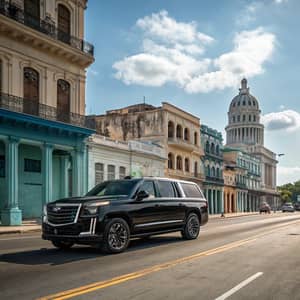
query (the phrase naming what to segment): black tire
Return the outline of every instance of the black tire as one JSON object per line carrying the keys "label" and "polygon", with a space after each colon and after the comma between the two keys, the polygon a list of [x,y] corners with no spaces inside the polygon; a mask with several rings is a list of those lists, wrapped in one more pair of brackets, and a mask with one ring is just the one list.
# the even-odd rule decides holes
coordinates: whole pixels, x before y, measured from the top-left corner
{"label": "black tire", "polygon": [[190,240],[195,239],[198,237],[200,230],[200,221],[198,215],[194,213],[190,213],[187,218],[186,221],[186,223],[183,230],[181,232],[183,238],[187,240]]}
{"label": "black tire", "polygon": [[101,247],[103,252],[111,254],[114,254],[122,252],[127,248],[130,240],[130,231],[129,227],[127,223],[124,219],[120,218],[112,218],[106,225],[104,231],[103,242],[102,247]]}
{"label": "black tire", "polygon": [[63,250],[67,250],[71,248],[74,244],[73,242],[56,241],[55,241],[52,241],[52,244],[57,248]]}

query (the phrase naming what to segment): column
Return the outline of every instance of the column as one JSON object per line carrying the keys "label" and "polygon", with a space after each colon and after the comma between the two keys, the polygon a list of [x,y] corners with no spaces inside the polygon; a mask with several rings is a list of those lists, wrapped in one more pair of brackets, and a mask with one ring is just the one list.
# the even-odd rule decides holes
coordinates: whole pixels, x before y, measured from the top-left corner
{"label": "column", "polygon": [[51,202],[53,199],[53,159],[52,155],[53,151],[53,145],[51,144],[46,143],[43,145],[42,152],[42,162],[43,182],[43,203],[45,204]]}
{"label": "column", "polygon": [[225,208],[224,205],[225,207],[224,202],[224,188],[223,187],[220,193],[221,193],[221,198],[220,196],[221,200],[221,212],[224,213],[225,212]]}
{"label": "column", "polygon": [[76,148],[72,153],[72,196],[82,196],[83,192],[83,181],[82,177],[84,177],[84,174],[82,173],[83,169],[83,162],[84,150],[81,146],[81,148]]}
{"label": "column", "polygon": [[2,225],[22,225],[22,213],[18,206],[18,184],[19,186],[18,177],[18,153],[19,139],[14,137],[9,137],[9,138],[6,144],[6,178],[7,196],[7,200],[5,204],[5,208],[1,211],[1,219]]}
{"label": "column", "polygon": [[64,155],[60,156],[60,175],[61,181],[60,190],[61,198],[69,197],[68,196],[68,172],[69,160],[69,156],[67,155]]}

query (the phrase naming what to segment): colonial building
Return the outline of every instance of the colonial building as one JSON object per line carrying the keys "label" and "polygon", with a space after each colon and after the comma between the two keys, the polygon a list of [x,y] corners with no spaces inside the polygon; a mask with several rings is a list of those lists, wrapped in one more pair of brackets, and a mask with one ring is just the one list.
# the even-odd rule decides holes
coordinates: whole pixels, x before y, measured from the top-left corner
{"label": "colonial building", "polygon": [[[276,154],[264,147],[264,127],[260,122],[261,111],[259,107],[259,103],[255,97],[251,95],[247,86],[247,80],[243,79],[241,82],[241,87],[239,90],[239,94],[231,101],[228,114],[228,124],[226,128],[226,147],[241,149],[242,151],[252,155],[260,160],[260,164],[261,184],[260,183],[261,200],[269,202],[270,205],[278,207],[279,195],[276,189],[276,166],[277,162],[276,158]],[[250,206],[254,206],[253,202]]]}
{"label": "colonial building", "polygon": [[201,185],[203,181],[203,169],[201,163],[201,159],[203,152],[200,141],[200,120],[195,116],[182,110],[175,106],[169,103],[163,102],[161,107],[155,107],[151,105],[144,104],[140,104],[114,110],[107,111],[105,115],[93,116],[89,116],[89,121],[94,122],[97,133],[105,135],[113,139],[126,141],[131,140],[151,141],[160,144],[165,150],[168,155],[168,160],[165,164],[164,176],[193,181]]}
{"label": "colonial building", "polygon": [[49,0],[45,1],[33,0],[0,0],[0,147],[0,199],[1,223],[9,225],[21,224],[22,218],[40,217],[43,204],[58,198],[70,195],[80,195],[87,190],[87,155],[85,140],[93,131],[87,128],[85,116],[85,70],[93,61],[93,46],[83,40],[84,30],[84,12],[87,0]]}
{"label": "colonial building", "polygon": [[223,146],[222,144],[223,140],[221,132],[219,132],[205,125],[201,125],[201,143],[205,154],[202,158],[203,163],[205,172],[204,189],[204,193],[209,204],[209,213],[213,214],[218,213],[224,212],[223,191],[224,192],[223,165]]}
{"label": "colonial building", "polygon": [[261,178],[260,165],[261,163],[259,159],[252,155],[235,148],[224,148],[223,152],[224,154],[224,164],[226,169],[234,172],[235,180],[235,192],[236,192],[234,205],[231,205],[231,212],[244,212],[257,211],[259,207],[261,193]]}
{"label": "colonial building", "polygon": [[93,135],[88,139],[89,173],[89,180],[88,184],[90,189],[95,185],[107,180],[117,179],[121,179],[129,175],[134,177],[151,176],[155,176],[162,177],[164,174],[164,168],[166,160],[167,160],[166,155],[162,147],[151,143],[139,141],[128,141],[128,142],[113,140],[107,137],[98,135]]}
{"label": "colonial building", "polygon": [[229,213],[236,212],[236,173],[234,167],[226,166],[225,164],[223,173],[224,181],[224,213]]}

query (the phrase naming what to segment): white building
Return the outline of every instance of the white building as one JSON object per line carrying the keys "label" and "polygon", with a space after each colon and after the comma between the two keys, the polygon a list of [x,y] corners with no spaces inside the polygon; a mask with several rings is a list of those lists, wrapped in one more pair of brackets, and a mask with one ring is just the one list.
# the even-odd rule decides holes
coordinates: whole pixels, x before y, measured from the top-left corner
{"label": "white building", "polygon": [[94,135],[88,139],[88,159],[89,171],[88,186],[90,190],[95,185],[105,180],[124,178],[125,176],[130,175],[134,177],[151,176],[156,176],[160,177],[164,176],[164,168],[166,160],[166,155],[164,149],[157,145],[150,143],[138,141],[129,141],[127,142],[115,140],[99,135]]}

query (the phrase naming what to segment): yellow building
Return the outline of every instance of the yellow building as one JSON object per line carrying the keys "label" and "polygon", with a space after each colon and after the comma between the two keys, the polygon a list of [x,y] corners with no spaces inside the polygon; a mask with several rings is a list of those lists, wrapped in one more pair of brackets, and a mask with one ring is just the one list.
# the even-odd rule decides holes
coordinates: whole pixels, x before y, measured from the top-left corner
{"label": "yellow building", "polygon": [[226,166],[223,172],[224,182],[224,213],[230,213],[235,212],[237,211],[236,206],[237,208],[236,201],[236,179],[235,181],[236,176],[236,172],[233,168]]}
{"label": "yellow building", "polygon": [[139,104],[119,109],[107,111],[105,115],[89,116],[89,121],[94,123],[98,133],[117,140],[135,140],[150,141],[158,144],[163,147],[168,155],[168,160],[165,165],[165,175],[166,177],[190,180],[202,185],[204,176],[201,159],[204,153],[200,142],[200,119],[192,115],[169,103],[163,102],[161,107],[156,107],[146,104]]}

